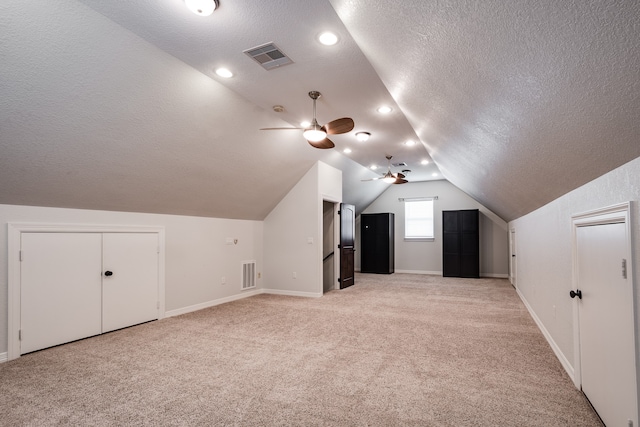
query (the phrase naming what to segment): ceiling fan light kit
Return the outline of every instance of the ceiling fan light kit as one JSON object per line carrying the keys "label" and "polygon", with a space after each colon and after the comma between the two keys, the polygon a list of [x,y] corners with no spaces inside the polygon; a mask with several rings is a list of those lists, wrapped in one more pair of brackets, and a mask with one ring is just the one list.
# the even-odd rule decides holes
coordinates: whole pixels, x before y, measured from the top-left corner
{"label": "ceiling fan light kit", "polygon": [[219,5],[219,0],[184,0],[186,7],[194,13],[200,16],[208,16],[212,14]]}
{"label": "ceiling fan light kit", "polygon": [[365,142],[370,138],[371,134],[368,132],[357,132],[355,135],[357,140],[361,142]]}
{"label": "ceiling fan light kit", "polygon": [[[314,120],[310,127],[304,130],[303,135],[306,140],[313,142],[320,142],[326,138],[327,134],[317,122],[314,117]],[[315,117],[315,111],[314,114]]]}

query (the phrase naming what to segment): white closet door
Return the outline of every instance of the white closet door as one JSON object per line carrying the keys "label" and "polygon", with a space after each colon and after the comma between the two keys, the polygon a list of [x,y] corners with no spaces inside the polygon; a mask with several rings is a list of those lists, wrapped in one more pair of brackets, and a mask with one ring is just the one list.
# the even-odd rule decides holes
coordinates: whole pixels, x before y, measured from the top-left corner
{"label": "white closet door", "polygon": [[103,316],[102,332],[107,332],[152,320],[158,319],[158,265],[158,233],[104,233],[103,238]]}
{"label": "white closet door", "polygon": [[579,301],[580,351],[582,383],[582,389],[604,422],[608,426],[638,426],[634,325],[632,280],[623,276],[622,259],[630,260],[627,248],[626,225],[622,223],[579,227],[577,231],[578,285],[583,297]]}
{"label": "white closet door", "polygon": [[21,332],[22,336],[20,350],[21,354],[76,340],[101,333],[101,245],[102,235],[98,233],[22,233],[21,238]]}

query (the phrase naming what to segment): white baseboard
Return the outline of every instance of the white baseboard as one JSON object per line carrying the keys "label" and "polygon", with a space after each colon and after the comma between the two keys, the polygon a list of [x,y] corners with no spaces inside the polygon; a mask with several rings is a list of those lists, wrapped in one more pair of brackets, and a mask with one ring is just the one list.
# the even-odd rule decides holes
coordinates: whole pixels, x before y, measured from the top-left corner
{"label": "white baseboard", "polygon": [[481,277],[492,278],[509,278],[509,275],[507,274],[501,274],[485,273],[481,273],[480,275]]}
{"label": "white baseboard", "polygon": [[561,364],[575,385],[574,374],[574,369],[553,339],[550,334],[546,329],[543,324],[527,301],[522,293],[516,288],[516,292],[522,301],[545,338],[548,342]]}
{"label": "white baseboard", "polygon": [[292,291],[272,289],[263,289],[261,293],[269,294],[289,296],[308,297],[317,298],[322,297],[322,293],[304,292],[296,291]]}
{"label": "white baseboard", "polygon": [[322,297],[322,293],[317,293],[293,291],[266,289],[257,289],[250,291],[246,291],[240,294],[235,295],[206,302],[165,312],[165,317],[172,317],[200,310],[222,304],[261,294],[271,294],[289,296],[310,297],[317,298]]}
{"label": "white baseboard", "polygon": [[438,275],[442,276],[442,271],[433,271],[413,270],[397,270],[396,268],[395,273],[415,274],[432,275]]}
{"label": "white baseboard", "polygon": [[226,297],[206,302],[186,307],[165,312],[165,317],[171,317],[180,315],[207,308],[226,303],[260,294],[264,290],[258,289],[251,291],[246,291],[242,293],[228,297]]}
{"label": "white baseboard", "polygon": [[8,361],[8,353],[6,352],[2,353],[0,353],[0,363],[3,363]]}

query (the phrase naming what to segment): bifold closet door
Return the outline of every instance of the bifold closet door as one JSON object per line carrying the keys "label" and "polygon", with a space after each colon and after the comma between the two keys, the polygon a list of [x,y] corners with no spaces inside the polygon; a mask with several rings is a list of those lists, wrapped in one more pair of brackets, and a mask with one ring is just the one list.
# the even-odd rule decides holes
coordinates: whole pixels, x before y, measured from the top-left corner
{"label": "bifold closet door", "polygon": [[104,233],[103,238],[103,276],[102,285],[103,309],[102,332],[107,332],[152,320],[158,319],[158,273],[159,262],[158,257],[158,233]]}
{"label": "bifold closet door", "polygon": [[101,289],[102,233],[21,233],[21,325],[21,353],[26,353],[101,333],[101,320],[102,302]]}

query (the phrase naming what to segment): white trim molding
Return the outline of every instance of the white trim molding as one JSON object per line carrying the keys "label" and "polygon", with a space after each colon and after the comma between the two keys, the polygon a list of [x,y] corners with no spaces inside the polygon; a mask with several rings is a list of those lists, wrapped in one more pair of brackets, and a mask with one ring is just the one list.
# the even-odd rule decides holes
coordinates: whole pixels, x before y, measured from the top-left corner
{"label": "white trim molding", "polygon": [[[571,218],[572,246],[572,289],[578,289],[578,266],[577,243],[577,227],[602,225],[618,223],[624,223],[626,227],[627,246],[626,251],[633,258],[633,234],[631,229],[633,202],[629,201],[590,211],[574,214]],[[580,390],[582,383],[581,373],[580,344],[580,317],[578,299],[573,302],[573,332],[574,354],[574,366],[575,374],[573,378],[574,384]],[[632,293],[633,297],[631,301],[634,319],[639,319],[636,305],[637,293],[633,265],[630,261],[627,265],[627,272],[632,284]],[[639,362],[639,355],[637,338],[636,338],[635,351],[636,366]],[[635,321],[634,326],[634,338],[637,337],[638,329]],[[640,385],[638,378],[639,372],[636,368],[636,383]]]}
{"label": "white trim molding", "polygon": [[542,322],[536,314],[520,290],[516,288],[516,292],[527,309],[529,313],[547,341],[552,349],[554,353],[571,379],[574,380],[575,372],[574,368],[554,340]]}
{"label": "white trim molding", "polygon": [[246,291],[239,294],[214,300],[177,309],[165,312],[165,317],[173,317],[192,312],[208,308],[222,304],[254,296],[264,292],[260,289],[255,290]]}

